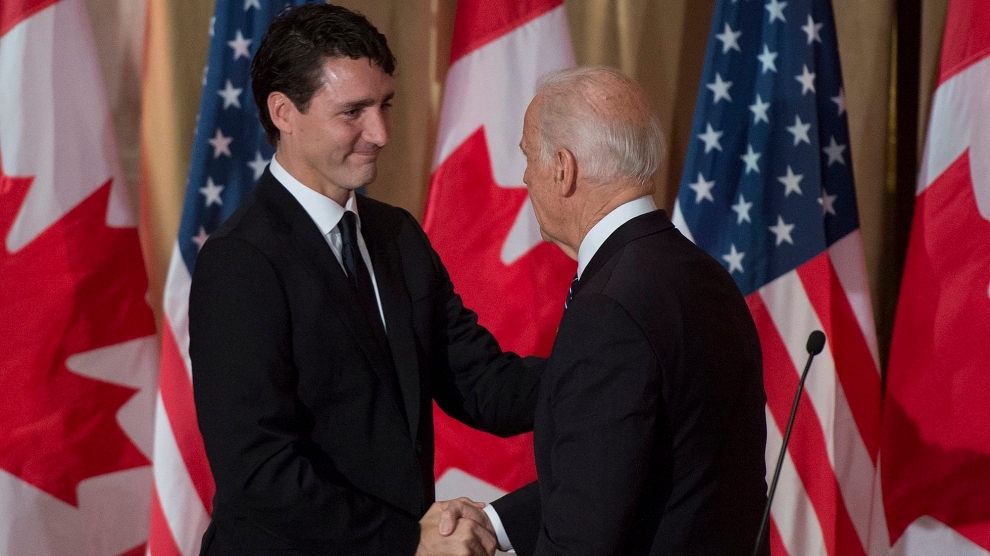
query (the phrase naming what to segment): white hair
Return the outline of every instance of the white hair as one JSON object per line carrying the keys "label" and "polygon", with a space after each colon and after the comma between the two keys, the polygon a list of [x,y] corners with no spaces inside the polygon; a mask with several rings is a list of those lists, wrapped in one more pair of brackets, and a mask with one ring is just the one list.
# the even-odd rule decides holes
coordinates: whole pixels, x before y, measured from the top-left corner
{"label": "white hair", "polygon": [[[609,67],[579,67],[556,71],[545,75],[538,81],[537,92],[543,98],[538,117],[540,163],[548,164],[558,148],[565,148],[573,154],[586,179],[596,183],[603,183],[619,178],[631,178],[646,186],[659,167],[663,156],[664,138],[657,116],[651,108],[641,87],[634,81],[617,70]],[[618,95],[620,110],[615,109],[615,102],[608,100]],[[633,111],[640,114],[630,114],[629,106],[635,107]]]}

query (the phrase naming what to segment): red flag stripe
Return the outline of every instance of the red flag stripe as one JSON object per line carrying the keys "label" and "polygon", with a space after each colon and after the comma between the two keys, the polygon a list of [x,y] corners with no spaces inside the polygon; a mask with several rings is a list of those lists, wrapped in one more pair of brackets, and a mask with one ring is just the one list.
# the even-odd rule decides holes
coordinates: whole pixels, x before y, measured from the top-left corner
{"label": "red flag stripe", "polygon": [[215,487],[209,467],[202,439],[196,420],[192,384],[167,317],[163,322],[162,345],[162,361],[160,379],[161,398],[168,416],[176,442],[193,484],[205,508],[210,511]]}
{"label": "red flag stripe", "polygon": [[151,517],[148,544],[148,554],[152,554],[155,556],[184,556],[175,543],[173,532],[169,528],[167,520],[162,510],[162,506],[157,487],[153,483],[152,488]]}
{"label": "red flag stripe", "polygon": [[[768,410],[774,424],[768,423],[768,427],[773,426],[781,437],[785,434],[789,414],[798,383],[798,371],[790,357],[761,295],[757,292],[746,298],[759,334],[763,353],[764,379]],[[816,431],[808,429],[808,419],[803,417],[811,411],[806,391],[799,402],[798,416],[803,418],[795,421],[787,451],[796,472],[815,512],[824,545],[828,554],[835,554],[834,535],[830,534],[830,523],[834,522],[834,509],[822,508],[822,498],[815,498],[813,490],[818,481],[808,484],[808,475],[823,467],[829,468],[827,453],[823,448],[816,459],[818,464],[809,472],[807,463],[809,455],[806,444],[798,439],[807,434],[821,433],[819,425]],[[772,476],[773,469],[767,468],[768,475]]]}
{"label": "red flag stripe", "polygon": [[[860,436],[844,391],[836,378],[833,351],[845,349],[829,340],[822,353],[816,357],[813,371],[809,374],[805,389],[819,423],[825,426],[823,432],[827,456],[840,487],[846,507],[856,528],[861,544],[866,545],[870,536],[871,508],[875,466]],[[761,288],[760,293],[782,339],[790,359],[796,367],[803,369],[808,356],[805,348],[808,332],[823,328],[820,317],[815,311],[796,271],[784,275]]]}
{"label": "red flag stripe", "polygon": [[[871,294],[868,284],[861,232],[857,229],[827,248],[830,260],[859,329],[864,338],[873,361],[873,368],[878,377],[880,376],[879,354],[871,302]],[[879,398],[875,403],[880,404]]]}
{"label": "red flag stripe", "polygon": [[[835,383],[834,372],[830,361],[831,353],[827,350],[815,361],[816,368],[809,377],[795,426],[793,445],[790,449],[805,488],[821,519],[824,537],[834,534],[838,542],[837,549],[841,555],[863,550],[869,538],[874,466],[859,437],[841,388]],[[788,349],[779,333],[783,330],[790,330],[790,342],[794,341],[793,330],[799,330],[800,348],[804,347],[803,327],[798,324],[804,321],[808,330],[818,327],[818,320],[796,275],[787,275],[762,289],[764,297],[768,292],[775,303],[784,303],[783,307],[763,306],[771,321],[764,325],[774,341],[764,346],[766,380],[769,403],[775,419],[781,426],[785,426],[797,385],[798,371],[803,369],[807,356],[803,350]],[[775,387],[781,387],[781,380],[786,386],[776,405],[772,394]],[[779,358],[777,379],[773,378],[773,357]]]}
{"label": "red flag stripe", "polygon": [[[798,474],[789,451],[783,459],[777,488],[771,509],[772,522],[780,534],[784,552],[772,552],[775,556],[791,554],[798,555],[820,553],[825,545],[818,517]],[[771,480],[782,444],[783,432],[777,427],[775,419],[767,406],[766,411],[767,429],[766,464],[768,486]]]}
{"label": "red flag stripe", "polygon": [[119,556],[142,556],[146,553],[147,547],[147,543],[143,543],[139,545],[118,555]]}
{"label": "red flag stripe", "polygon": [[[209,514],[194,486],[173,434],[169,417],[165,412],[164,405],[159,395],[156,410],[154,484],[159,494],[162,512],[176,544],[182,553],[190,556],[197,553],[201,537],[209,522]],[[153,542],[149,546],[151,554],[155,554],[155,546]]]}
{"label": "red flag stripe", "polygon": [[[188,342],[187,325],[187,305],[190,277],[176,245],[171,259],[164,300],[163,349],[155,433],[154,478],[160,506],[155,528],[167,532],[149,540],[149,555],[156,556],[161,552],[168,555],[173,545],[178,547],[179,553],[189,556],[198,553],[201,536],[209,522],[213,485],[201,439],[196,426],[191,387],[191,376],[186,358],[182,357]],[[166,543],[160,539],[167,533],[169,537]]]}
{"label": "red flag stripe", "polygon": [[780,532],[775,523],[772,520],[769,524],[769,535],[771,554],[786,554],[787,552],[782,539]]}
{"label": "red flag stripe", "polygon": [[798,268],[797,272],[806,291],[809,301],[821,320],[826,336],[832,345],[842,347],[832,351],[837,375],[864,444],[875,468],[879,445],[879,423],[880,379],[868,346],[829,257],[827,251]]}
{"label": "red flag stripe", "polygon": [[562,0],[459,0],[457,7],[451,49],[450,65],[465,55],[507,34],[513,30],[555,8],[562,5]]}
{"label": "red flag stripe", "polygon": [[[861,243],[857,232],[834,244],[829,250],[798,269],[801,285],[828,338],[829,349],[824,355],[830,355],[835,367],[828,367],[826,358],[815,364],[824,368],[825,376],[835,376],[838,381],[835,390],[832,463],[845,505],[859,534],[860,541],[867,547],[872,535],[886,537],[883,520],[877,518],[881,508],[874,505],[871,493],[877,493],[876,475],[877,455],[879,448],[880,380],[875,357],[866,336],[875,337],[872,325],[872,314],[869,309],[864,267],[861,257]],[[863,297],[866,313],[858,317],[849,299]]]}
{"label": "red flag stripe", "polygon": [[[795,466],[818,516],[828,554],[855,555],[865,553],[845,506],[840,501],[838,483],[830,465],[822,427],[805,390],[801,397],[788,448]],[[798,382],[800,370],[794,364],[771,316],[762,303],[757,307],[751,302],[751,307],[759,332],[764,355],[764,378],[768,404],[780,430],[785,431]]]}

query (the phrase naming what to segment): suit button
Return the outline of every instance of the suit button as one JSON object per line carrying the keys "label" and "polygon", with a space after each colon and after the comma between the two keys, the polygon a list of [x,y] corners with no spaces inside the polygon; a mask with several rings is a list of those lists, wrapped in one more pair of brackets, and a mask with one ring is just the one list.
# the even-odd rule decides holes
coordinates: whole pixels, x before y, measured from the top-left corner
{"label": "suit button", "polygon": [[423,447],[421,443],[416,443],[415,448],[417,455],[421,455],[423,450]]}

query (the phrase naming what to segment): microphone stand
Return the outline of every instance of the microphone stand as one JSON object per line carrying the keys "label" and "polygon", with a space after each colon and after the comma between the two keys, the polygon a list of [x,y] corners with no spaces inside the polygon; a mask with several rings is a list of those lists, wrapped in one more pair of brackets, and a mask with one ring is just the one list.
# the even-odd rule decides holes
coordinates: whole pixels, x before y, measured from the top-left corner
{"label": "microphone stand", "polygon": [[805,367],[802,373],[793,403],[773,477],[769,490],[768,499],[763,514],[753,553],[753,556],[758,556],[766,531],[771,505],[779,478],[789,439],[795,419],[801,395],[813,358],[823,350],[825,342],[825,334],[818,330],[814,330],[809,336],[806,346],[809,356]]}

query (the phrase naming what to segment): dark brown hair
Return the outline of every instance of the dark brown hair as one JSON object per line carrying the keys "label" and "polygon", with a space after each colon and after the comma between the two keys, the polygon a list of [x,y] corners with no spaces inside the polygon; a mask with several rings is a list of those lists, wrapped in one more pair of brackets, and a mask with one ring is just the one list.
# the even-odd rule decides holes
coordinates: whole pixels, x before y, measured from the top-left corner
{"label": "dark brown hair", "polygon": [[272,121],[267,104],[268,96],[275,91],[283,93],[290,99],[299,111],[305,113],[314,94],[319,87],[324,61],[329,58],[348,57],[355,60],[366,58],[389,75],[393,74],[396,62],[384,36],[362,15],[341,7],[327,4],[308,4],[285,9],[269,26],[252,61],[251,72],[253,94],[261,122],[270,144],[276,147],[279,140],[279,131]]}

